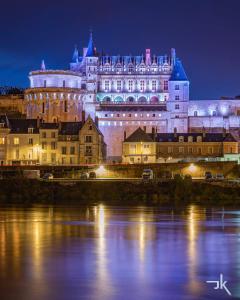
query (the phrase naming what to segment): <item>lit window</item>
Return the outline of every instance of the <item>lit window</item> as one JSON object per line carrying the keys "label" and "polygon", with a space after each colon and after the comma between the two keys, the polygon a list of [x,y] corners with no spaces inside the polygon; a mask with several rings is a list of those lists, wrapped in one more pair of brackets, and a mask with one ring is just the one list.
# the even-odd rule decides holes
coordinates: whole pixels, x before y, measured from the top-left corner
{"label": "lit window", "polygon": [[29,145],[33,145],[33,138],[29,138],[28,143]]}
{"label": "lit window", "polygon": [[88,143],[92,143],[92,136],[85,136],[85,142]]}
{"label": "lit window", "polygon": [[19,138],[18,137],[14,137],[14,145],[19,145]]}
{"label": "lit window", "polygon": [[4,137],[0,137],[0,145],[3,145],[5,142],[5,138]]}
{"label": "lit window", "polygon": [[33,133],[34,128],[28,128],[28,133]]}

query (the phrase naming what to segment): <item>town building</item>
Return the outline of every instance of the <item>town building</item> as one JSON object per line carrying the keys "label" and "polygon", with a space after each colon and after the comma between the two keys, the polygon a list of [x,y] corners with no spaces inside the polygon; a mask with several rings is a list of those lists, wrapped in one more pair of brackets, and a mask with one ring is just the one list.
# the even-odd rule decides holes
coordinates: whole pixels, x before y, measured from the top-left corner
{"label": "town building", "polygon": [[143,129],[139,128],[130,135],[130,136],[124,139],[122,149],[123,149],[122,158],[123,163],[156,163],[187,160],[189,161],[210,160],[220,159],[227,155],[230,157],[232,155],[236,158],[237,154],[239,154],[239,144],[240,140],[238,136],[231,133],[209,133],[205,132],[199,133],[158,133],[154,131],[151,133],[147,133]]}
{"label": "town building", "polygon": [[106,158],[106,145],[102,134],[95,123],[90,116],[85,121],[77,122],[65,122],[51,123],[43,122],[39,119],[10,119],[6,116],[0,116],[0,161],[1,165],[32,165],[36,164],[47,165],[65,165],[88,164],[99,164],[104,162]]}

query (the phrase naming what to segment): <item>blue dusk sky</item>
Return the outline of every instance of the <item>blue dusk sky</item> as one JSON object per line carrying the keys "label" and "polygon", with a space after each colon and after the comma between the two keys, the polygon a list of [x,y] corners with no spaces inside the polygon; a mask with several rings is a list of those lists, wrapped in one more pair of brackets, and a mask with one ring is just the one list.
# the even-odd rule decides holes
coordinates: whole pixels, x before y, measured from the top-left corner
{"label": "blue dusk sky", "polygon": [[0,32],[0,85],[12,85],[22,87],[28,87],[28,72],[39,68],[42,59],[45,59],[46,67],[53,69],[68,69],[75,43],[81,48],[87,45],[90,27],[93,31],[94,41],[98,51],[103,51],[110,55],[135,55],[140,55],[145,52],[145,48],[151,48],[151,53],[159,55],[169,53],[171,48],[176,48],[176,53],[183,63],[190,82],[190,99],[213,99],[222,96],[234,96],[240,94],[240,29],[239,22],[240,0],[174,0],[170,1],[154,0],[126,0],[118,1],[112,0],[92,1],[72,0],[44,0],[38,1],[4,1],[1,5]]}

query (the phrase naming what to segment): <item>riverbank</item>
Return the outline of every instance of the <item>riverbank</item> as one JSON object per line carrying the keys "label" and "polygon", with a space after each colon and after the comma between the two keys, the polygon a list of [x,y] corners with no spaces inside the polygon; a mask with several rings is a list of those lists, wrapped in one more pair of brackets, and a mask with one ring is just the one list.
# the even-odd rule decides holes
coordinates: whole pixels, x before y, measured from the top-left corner
{"label": "riverbank", "polygon": [[70,204],[74,203],[84,205],[91,205],[100,203],[112,205],[184,205],[188,204],[236,206],[240,204],[240,188],[236,187],[226,187],[213,185],[203,182],[193,182],[190,177],[183,179],[179,177],[167,182],[149,183],[137,182],[139,183],[129,182],[85,181],[77,182],[72,185],[63,185],[57,182],[48,182],[36,180],[22,179],[1,180],[0,199],[0,204]]}

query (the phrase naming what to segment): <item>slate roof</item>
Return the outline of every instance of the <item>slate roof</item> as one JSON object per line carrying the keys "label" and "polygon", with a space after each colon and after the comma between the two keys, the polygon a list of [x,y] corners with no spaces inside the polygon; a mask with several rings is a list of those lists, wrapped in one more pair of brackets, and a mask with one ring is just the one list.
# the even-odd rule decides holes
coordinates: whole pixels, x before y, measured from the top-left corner
{"label": "slate roof", "polygon": [[58,129],[59,128],[59,124],[57,123],[45,123],[41,122],[40,127],[40,129]]}
{"label": "slate roof", "polygon": [[151,136],[152,135],[147,133],[139,127],[136,131],[135,131],[127,138],[126,138],[125,142],[153,142],[153,140]]}
{"label": "slate roof", "polygon": [[200,133],[175,133],[177,134],[171,133],[157,133],[155,134],[155,138],[153,140],[153,134],[151,133],[147,133],[143,131],[140,127],[130,135],[125,141],[126,142],[153,142],[154,140],[157,142],[179,142],[179,136],[183,137],[183,142],[188,142],[188,137],[190,136],[193,138],[192,141],[195,142],[197,141],[197,137],[201,135],[203,143],[204,142],[238,142],[239,140],[230,133],[228,133],[225,135],[221,133],[204,133],[206,134]]}
{"label": "slate roof", "polygon": [[169,80],[172,81],[188,81],[188,79],[184,69],[182,63],[179,59],[177,59],[174,66],[171,76]]}
{"label": "slate roof", "polygon": [[27,133],[29,128],[33,128],[33,133],[35,134],[39,133],[39,127],[38,129],[37,119],[9,119],[9,126],[11,130],[10,133],[26,134]]}
{"label": "slate roof", "polygon": [[82,122],[61,122],[60,129],[60,130],[59,134],[62,135],[78,135],[81,128],[82,128],[83,124]]}

